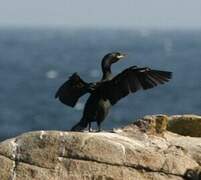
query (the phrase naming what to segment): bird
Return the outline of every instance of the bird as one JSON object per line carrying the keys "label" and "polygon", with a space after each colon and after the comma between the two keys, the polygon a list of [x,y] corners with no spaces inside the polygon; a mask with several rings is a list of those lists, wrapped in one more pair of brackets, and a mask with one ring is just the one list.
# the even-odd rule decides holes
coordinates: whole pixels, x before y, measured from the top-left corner
{"label": "bird", "polygon": [[102,60],[101,65],[102,73],[102,77],[100,81],[94,82],[87,82],[82,79],[77,73],[73,73],[66,82],[65,82],[60,86],[55,95],[55,98],[57,98],[64,104],[71,107],[74,107],[78,101],[80,97],[88,93],[91,94],[90,95],[84,107],[83,114],[81,120],[71,128],[71,131],[84,131],[88,126],[88,131],[92,131],[91,126],[92,121],[97,123],[97,132],[101,131],[101,124],[107,116],[109,112],[111,107],[113,106],[121,99],[132,93],[134,93],[140,90],[145,90],[153,88],[161,84],[164,84],[169,81],[172,77],[172,72],[167,71],[155,70],[148,67],[144,67],[132,66],[127,68],[115,76],[112,75],[111,67],[113,64],[118,62],[126,57],[127,55],[123,53],[119,52],[112,52],[105,55]]}

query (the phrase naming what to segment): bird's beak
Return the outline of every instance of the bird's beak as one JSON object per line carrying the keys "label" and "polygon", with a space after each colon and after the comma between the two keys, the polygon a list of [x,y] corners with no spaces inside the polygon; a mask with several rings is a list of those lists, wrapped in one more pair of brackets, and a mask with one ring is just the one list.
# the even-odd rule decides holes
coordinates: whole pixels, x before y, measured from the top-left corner
{"label": "bird's beak", "polygon": [[126,55],[127,54],[122,54],[116,57],[119,59],[121,59],[125,57]]}

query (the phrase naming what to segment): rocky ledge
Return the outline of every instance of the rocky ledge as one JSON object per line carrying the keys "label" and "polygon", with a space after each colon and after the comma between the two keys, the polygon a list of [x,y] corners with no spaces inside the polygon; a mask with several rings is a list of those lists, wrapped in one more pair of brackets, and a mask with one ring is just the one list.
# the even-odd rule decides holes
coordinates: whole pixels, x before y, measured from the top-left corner
{"label": "rocky ledge", "polygon": [[[0,143],[0,180],[27,180],[31,179],[42,180],[135,180],[143,180],[147,179],[158,180],[175,180],[190,179],[201,180],[201,140],[200,136],[201,128],[201,117],[193,115],[173,116],[169,117],[164,115],[157,115],[155,116],[147,116],[125,127],[119,129],[115,129],[110,132],[91,133],[87,132],[72,132],[50,131],[41,131],[25,133],[15,138],[4,141]],[[188,130],[195,126],[194,130]]]}

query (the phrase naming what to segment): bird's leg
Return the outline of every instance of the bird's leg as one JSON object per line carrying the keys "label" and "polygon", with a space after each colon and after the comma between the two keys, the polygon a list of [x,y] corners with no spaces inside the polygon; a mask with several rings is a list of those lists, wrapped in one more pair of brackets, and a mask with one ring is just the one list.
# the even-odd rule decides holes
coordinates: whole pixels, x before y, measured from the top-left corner
{"label": "bird's leg", "polygon": [[89,124],[88,128],[89,132],[92,132],[91,123],[90,121]]}
{"label": "bird's leg", "polygon": [[99,122],[97,122],[98,129],[97,132],[101,132],[101,123]]}
{"label": "bird's leg", "polygon": [[97,83],[89,83],[88,86],[88,91],[91,93],[96,89]]}

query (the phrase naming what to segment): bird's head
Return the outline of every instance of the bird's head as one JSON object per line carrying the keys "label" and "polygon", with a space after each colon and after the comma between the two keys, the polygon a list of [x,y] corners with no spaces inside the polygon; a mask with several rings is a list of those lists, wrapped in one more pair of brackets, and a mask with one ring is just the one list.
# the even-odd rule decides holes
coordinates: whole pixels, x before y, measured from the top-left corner
{"label": "bird's head", "polygon": [[126,55],[124,53],[116,52],[111,52],[113,53],[109,53],[104,56],[103,61],[104,64],[110,64],[110,65],[117,62],[121,59],[123,59]]}

